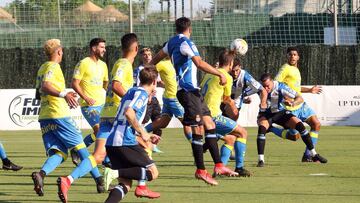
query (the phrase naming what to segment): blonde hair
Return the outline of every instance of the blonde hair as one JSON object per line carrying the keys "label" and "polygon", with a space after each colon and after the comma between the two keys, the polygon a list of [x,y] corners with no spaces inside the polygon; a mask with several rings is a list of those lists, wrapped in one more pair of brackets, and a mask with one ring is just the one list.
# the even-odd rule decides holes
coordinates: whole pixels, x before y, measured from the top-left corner
{"label": "blonde hair", "polygon": [[61,42],[59,39],[50,39],[46,41],[44,45],[44,49],[47,56],[51,56],[59,47],[62,47]]}

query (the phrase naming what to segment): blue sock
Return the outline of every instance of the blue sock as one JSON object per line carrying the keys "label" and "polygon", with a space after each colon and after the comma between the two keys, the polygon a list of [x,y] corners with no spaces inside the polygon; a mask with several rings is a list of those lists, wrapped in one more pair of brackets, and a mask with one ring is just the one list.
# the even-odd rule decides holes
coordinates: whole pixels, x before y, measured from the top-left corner
{"label": "blue sock", "polygon": [[188,133],[190,134],[185,134],[186,139],[191,143],[192,143],[192,133]]}
{"label": "blue sock", "polygon": [[110,160],[108,156],[105,156],[105,158],[103,162],[105,164],[110,163]]}
{"label": "blue sock", "polygon": [[96,136],[93,134],[89,134],[83,139],[85,140],[83,140],[86,146],[87,147],[91,145],[96,139]]}
{"label": "blue sock", "polygon": [[229,158],[230,158],[233,147],[234,146],[226,145],[228,144],[223,144],[220,150],[221,156],[221,160],[224,165],[227,165]]}
{"label": "blue sock", "polygon": [[283,128],[279,128],[271,126],[269,129],[269,131],[273,133],[277,136],[281,138],[282,138],[282,133],[284,129]]}
{"label": "blue sock", "polygon": [[0,158],[2,159],[6,159],[7,157],[5,150],[1,142],[0,143]]}
{"label": "blue sock", "polygon": [[244,165],[245,156],[246,148],[246,139],[242,138],[237,138],[235,143],[234,146],[235,152],[236,168],[242,168]]}
{"label": "blue sock", "polygon": [[152,132],[153,130],[153,126],[151,122],[150,124],[146,125],[145,128],[147,132]]}
{"label": "blue sock", "polygon": [[41,169],[42,170],[47,174],[51,173],[53,170],[61,164],[63,160],[63,156],[59,155],[61,154],[55,153],[49,157],[45,162]]}
{"label": "blue sock", "polygon": [[[80,148],[82,149],[78,149],[78,153],[80,158],[82,161],[89,157],[90,154],[89,153],[87,149],[88,148]],[[101,176],[99,171],[97,167],[95,167],[90,171],[92,172],[90,172],[93,178],[95,179]]]}
{"label": "blue sock", "polygon": [[[312,142],[315,148],[316,143],[317,145],[318,137],[318,132],[316,131],[310,131],[310,135]],[[310,152],[306,147],[304,154],[309,157],[310,157]]]}
{"label": "blue sock", "polygon": [[90,155],[89,157],[81,161],[79,165],[74,169],[70,175],[72,176],[74,180],[78,179],[84,176],[91,171],[96,168],[97,169],[96,161],[95,161],[94,157]]}

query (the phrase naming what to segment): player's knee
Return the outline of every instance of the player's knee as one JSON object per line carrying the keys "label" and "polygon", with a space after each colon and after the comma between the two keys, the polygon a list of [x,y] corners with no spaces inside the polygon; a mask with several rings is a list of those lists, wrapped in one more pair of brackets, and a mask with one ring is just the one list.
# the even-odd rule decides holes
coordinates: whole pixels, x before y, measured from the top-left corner
{"label": "player's knee", "polygon": [[236,136],[231,135],[227,135],[223,137],[223,138],[225,142],[225,144],[232,146],[233,146],[236,140]]}
{"label": "player's knee", "polygon": [[154,180],[158,178],[159,173],[156,166],[154,165],[150,167],[149,167],[146,172],[148,182],[149,181],[150,181]]}
{"label": "player's knee", "polygon": [[303,123],[302,122],[298,122],[297,124],[296,122],[295,128],[299,133],[300,131],[300,134],[304,132],[305,130],[306,132],[306,129]]}
{"label": "player's knee", "polygon": [[321,123],[317,120],[315,121],[313,121],[310,127],[311,127],[312,130],[319,131],[321,126]]}
{"label": "player's knee", "polygon": [[247,139],[247,133],[246,129],[238,125],[236,128],[237,136],[237,137]]}
{"label": "player's knee", "polygon": [[267,131],[267,128],[265,126],[261,125],[258,127],[258,134],[264,134],[265,135]]}

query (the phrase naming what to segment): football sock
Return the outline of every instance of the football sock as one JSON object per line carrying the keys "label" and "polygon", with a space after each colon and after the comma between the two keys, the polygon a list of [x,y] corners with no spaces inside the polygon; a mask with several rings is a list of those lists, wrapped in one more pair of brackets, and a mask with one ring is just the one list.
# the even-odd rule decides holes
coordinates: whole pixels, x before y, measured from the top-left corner
{"label": "football sock", "polygon": [[237,138],[234,145],[235,152],[236,168],[242,168],[244,166],[244,162],[246,150],[246,141],[248,141],[244,138]]}
{"label": "football sock", "polygon": [[7,156],[4,148],[1,142],[0,143],[0,158],[3,160],[7,158]]}
{"label": "football sock", "polygon": [[105,156],[105,158],[103,162],[104,166],[105,165],[110,163],[110,160],[108,156]]}
{"label": "football sock", "polygon": [[[269,131],[273,133],[277,136],[281,138],[285,138],[283,136],[283,132],[286,131],[282,128],[278,128],[273,126],[270,126]],[[286,137],[286,134],[285,135]]]}
{"label": "football sock", "polygon": [[138,183],[139,186],[146,186],[146,180],[139,180]]}
{"label": "football sock", "polygon": [[[317,145],[318,137],[318,131],[310,131],[310,135],[312,142],[315,148],[316,143]],[[310,152],[306,147],[305,151],[305,155],[309,157],[310,157]]]}
{"label": "football sock", "polygon": [[119,174],[119,177],[127,179],[136,180],[146,180],[151,181],[152,179],[152,175],[150,170],[146,170],[145,168],[139,167],[133,167],[131,168],[120,169],[118,170]]}
{"label": "football sock", "polygon": [[55,153],[49,157],[48,158],[45,162],[41,169],[43,171],[47,174],[51,173],[57,167],[61,164],[63,160],[64,160],[62,154],[61,156],[60,152],[56,152],[58,153]]}
{"label": "football sock", "polygon": [[298,122],[296,125],[295,129],[300,132],[301,137],[307,148],[310,150],[314,149],[314,145],[313,144],[310,136],[308,131],[306,129],[302,122]]}
{"label": "football sock", "polygon": [[192,133],[187,133],[189,134],[185,134],[186,139],[191,143],[192,141]]}
{"label": "football sock", "polygon": [[[91,171],[96,168],[97,170],[97,165],[95,159],[92,155],[89,155],[88,158],[85,159],[81,161],[79,165],[74,169],[70,175],[74,180],[78,179],[84,176]],[[99,174],[98,178],[100,176]]]}
{"label": "football sock", "polygon": [[118,202],[124,198],[128,191],[126,187],[123,183],[119,183],[119,185],[115,186],[113,190],[110,193],[108,197],[105,201],[105,203],[113,203]]}
{"label": "football sock", "polygon": [[192,143],[191,143],[193,154],[197,169],[205,169],[203,158],[203,148],[202,135],[193,134],[192,137]]}
{"label": "football sock", "polygon": [[220,157],[220,155],[217,142],[216,130],[214,129],[210,129],[212,130],[205,130],[205,143],[208,145],[210,153],[215,164],[220,163],[222,163]]}
{"label": "football sock", "polygon": [[148,132],[152,132],[153,130],[153,126],[151,122],[150,124],[149,124],[145,126],[145,130]]}
{"label": "football sock", "polygon": [[227,165],[229,159],[231,155],[233,148],[234,147],[227,144],[223,144],[220,150],[221,152],[221,160],[224,165]]}
{"label": "football sock", "polygon": [[83,140],[86,146],[87,147],[91,145],[96,139],[96,138],[95,134],[91,133],[93,134],[89,134],[83,139],[85,140]]}
{"label": "football sock", "polygon": [[265,144],[266,140],[266,135],[265,137],[266,132],[266,128],[263,126],[259,126],[258,130],[257,143],[257,147],[258,155],[264,155]]}
{"label": "football sock", "polygon": [[[90,155],[87,149],[87,148],[81,146],[81,145],[80,143],[80,147],[83,147],[79,149],[79,147],[75,147],[77,150],[79,156],[81,160],[82,161],[89,157]],[[95,168],[92,168],[90,172],[93,178],[95,179],[101,176],[99,171],[97,167],[93,167]]]}

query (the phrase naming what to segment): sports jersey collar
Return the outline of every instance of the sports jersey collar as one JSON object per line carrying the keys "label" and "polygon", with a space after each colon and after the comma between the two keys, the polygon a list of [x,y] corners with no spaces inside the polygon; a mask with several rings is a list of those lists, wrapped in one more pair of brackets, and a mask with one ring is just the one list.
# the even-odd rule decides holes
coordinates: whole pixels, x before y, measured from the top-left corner
{"label": "sports jersey collar", "polygon": [[183,34],[178,34],[179,38],[183,38],[183,37],[187,38],[188,37]]}

